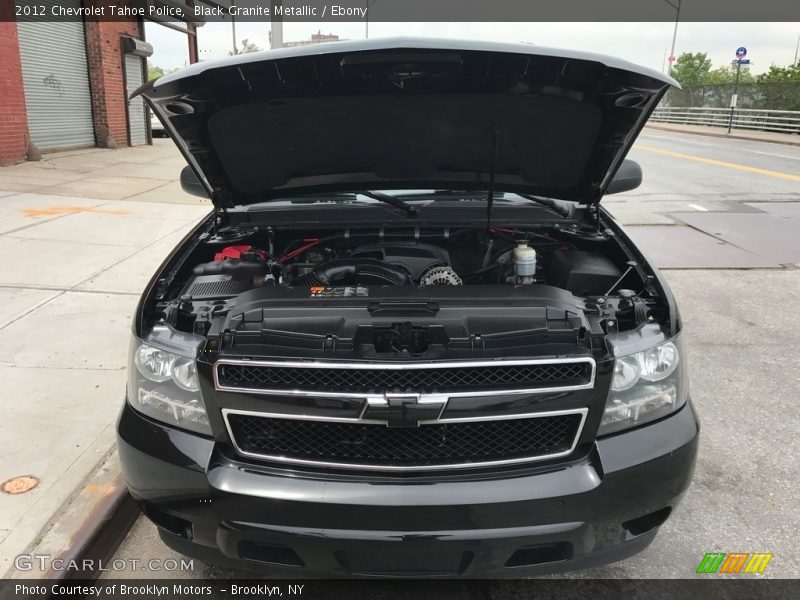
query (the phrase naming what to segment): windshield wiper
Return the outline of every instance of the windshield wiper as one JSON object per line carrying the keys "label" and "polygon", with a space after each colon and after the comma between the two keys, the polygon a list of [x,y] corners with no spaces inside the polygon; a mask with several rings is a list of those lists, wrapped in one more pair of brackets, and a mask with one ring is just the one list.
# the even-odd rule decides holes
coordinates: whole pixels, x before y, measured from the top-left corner
{"label": "windshield wiper", "polygon": [[417,215],[417,209],[413,206],[396,197],[377,191],[360,191],[361,195],[383,202],[401,210],[408,216],[412,217]]}
{"label": "windshield wiper", "polygon": [[519,193],[516,195],[551,209],[560,215],[566,218],[570,217],[570,210],[559,202],[549,198],[545,198],[524,194]]}

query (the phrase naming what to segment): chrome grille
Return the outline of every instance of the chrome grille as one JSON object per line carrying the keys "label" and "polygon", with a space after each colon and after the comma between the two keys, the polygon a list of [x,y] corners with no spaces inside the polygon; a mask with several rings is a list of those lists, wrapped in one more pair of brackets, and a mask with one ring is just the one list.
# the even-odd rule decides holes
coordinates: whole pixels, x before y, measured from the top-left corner
{"label": "chrome grille", "polygon": [[437,363],[401,365],[397,363],[302,363],[230,361],[220,361],[216,367],[217,389],[268,390],[301,390],[309,392],[360,393],[367,394],[409,391],[420,393],[476,392],[486,390],[496,390],[588,387],[592,384],[594,363],[590,359],[565,361],[503,361],[475,363]]}
{"label": "chrome grille", "polygon": [[432,468],[466,467],[490,464],[522,462],[566,455],[572,450],[582,427],[585,411],[542,413],[538,415],[520,415],[488,420],[441,421],[410,428],[394,428],[373,424],[290,419],[233,411],[224,411],[229,430],[239,452],[245,455],[293,463],[337,466],[347,468],[422,470]]}
{"label": "chrome grille", "polygon": [[590,357],[570,357],[558,359],[504,359],[484,361],[394,362],[331,362],[221,359],[214,366],[215,388],[220,391],[279,396],[330,397],[356,399],[362,407],[361,416],[326,416],[315,414],[298,414],[222,409],[233,445],[241,455],[284,463],[375,470],[422,470],[459,468],[528,462],[570,455],[577,444],[588,411],[587,407],[503,416],[489,414],[477,417],[458,418],[447,410],[464,397],[548,393],[593,388],[596,362]]}

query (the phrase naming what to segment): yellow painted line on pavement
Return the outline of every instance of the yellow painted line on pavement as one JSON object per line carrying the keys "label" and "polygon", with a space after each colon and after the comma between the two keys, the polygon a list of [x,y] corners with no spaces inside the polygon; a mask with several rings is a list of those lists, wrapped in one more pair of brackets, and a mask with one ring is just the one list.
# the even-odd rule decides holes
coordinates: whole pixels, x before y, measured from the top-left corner
{"label": "yellow painted line on pavement", "polygon": [[724,161],[678,152],[663,149],[645,145],[636,144],[634,148],[648,152],[689,160],[731,169],[739,170],[791,181],[800,181],[800,175],[796,175],[779,171],[761,168]]}
{"label": "yellow painted line on pavement", "polygon": [[128,215],[127,211],[97,208],[82,206],[69,205],[67,206],[53,206],[45,208],[28,208],[21,211],[24,216],[32,218],[36,218],[44,216],[57,216],[67,214],[83,212],[106,215]]}

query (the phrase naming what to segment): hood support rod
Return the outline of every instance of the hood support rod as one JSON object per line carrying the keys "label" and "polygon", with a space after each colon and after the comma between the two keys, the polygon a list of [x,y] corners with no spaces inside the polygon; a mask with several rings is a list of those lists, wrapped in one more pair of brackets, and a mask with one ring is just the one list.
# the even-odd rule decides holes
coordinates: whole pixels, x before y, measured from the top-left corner
{"label": "hood support rod", "polygon": [[492,132],[491,155],[491,165],[489,177],[487,201],[487,232],[491,226],[491,219],[494,197],[495,180],[496,174],[499,139],[499,130],[495,125]]}

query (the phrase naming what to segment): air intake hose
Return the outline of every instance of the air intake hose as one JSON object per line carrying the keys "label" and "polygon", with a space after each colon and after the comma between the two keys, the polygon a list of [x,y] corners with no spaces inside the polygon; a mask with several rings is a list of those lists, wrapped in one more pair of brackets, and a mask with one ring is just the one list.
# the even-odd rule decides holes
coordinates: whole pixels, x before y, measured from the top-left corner
{"label": "air intake hose", "polygon": [[311,271],[294,280],[293,285],[303,286],[356,285],[403,285],[411,282],[410,275],[402,268],[384,263],[375,259],[362,258],[364,259],[339,259],[322,263]]}

